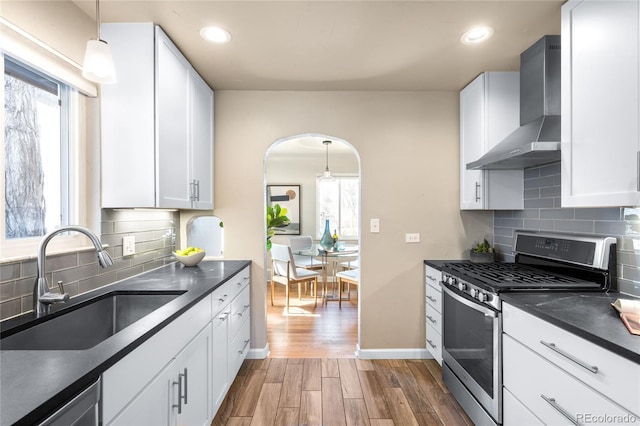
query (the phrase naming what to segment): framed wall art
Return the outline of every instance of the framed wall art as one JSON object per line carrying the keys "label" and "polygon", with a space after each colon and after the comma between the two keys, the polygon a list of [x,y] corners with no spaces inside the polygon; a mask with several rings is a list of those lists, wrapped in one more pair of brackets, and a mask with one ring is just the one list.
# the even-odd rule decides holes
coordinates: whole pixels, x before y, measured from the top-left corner
{"label": "framed wall art", "polygon": [[275,228],[276,234],[289,235],[300,235],[300,185],[267,185],[267,204],[272,207],[276,204],[279,204],[281,208],[287,208],[287,216],[290,220],[290,224],[284,227]]}

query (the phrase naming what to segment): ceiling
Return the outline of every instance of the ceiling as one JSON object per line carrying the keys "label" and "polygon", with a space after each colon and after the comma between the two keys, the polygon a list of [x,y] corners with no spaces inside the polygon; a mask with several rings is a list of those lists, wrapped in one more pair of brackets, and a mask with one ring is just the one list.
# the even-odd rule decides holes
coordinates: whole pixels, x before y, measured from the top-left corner
{"label": "ceiling", "polygon": [[[100,0],[101,22],[155,22],[165,30],[188,59],[214,90],[354,91],[406,91],[459,90],[483,71],[519,70],[519,54],[544,34],[560,34],[560,8],[562,0],[459,1],[455,0],[425,1],[284,1]],[[483,45],[469,46],[459,42],[460,34],[478,23],[495,27],[495,35]],[[200,28],[207,25],[218,25],[229,31],[233,38],[227,45],[217,45],[206,42],[199,35]],[[71,0],[95,20],[95,1]]]}

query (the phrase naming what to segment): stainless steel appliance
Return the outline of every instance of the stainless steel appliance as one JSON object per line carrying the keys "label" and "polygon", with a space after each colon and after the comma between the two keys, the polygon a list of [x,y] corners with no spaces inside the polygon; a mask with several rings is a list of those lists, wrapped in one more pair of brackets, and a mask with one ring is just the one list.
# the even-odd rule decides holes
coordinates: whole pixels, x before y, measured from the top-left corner
{"label": "stainless steel appliance", "polygon": [[476,425],[502,424],[502,383],[501,336],[502,330],[501,293],[517,291],[565,291],[570,290],[605,291],[616,288],[616,239],[611,237],[521,231],[517,231],[514,240],[514,252],[516,256],[514,263],[488,263],[450,262],[443,265],[443,372],[443,381]]}
{"label": "stainless steel appliance", "polygon": [[520,126],[478,160],[467,164],[467,169],[521,169],[560,161],[561,123],[560,111],[561,107],[560,93],[561,81],[560,35],[547,35],[540,39],[521,54],[520,59]]}

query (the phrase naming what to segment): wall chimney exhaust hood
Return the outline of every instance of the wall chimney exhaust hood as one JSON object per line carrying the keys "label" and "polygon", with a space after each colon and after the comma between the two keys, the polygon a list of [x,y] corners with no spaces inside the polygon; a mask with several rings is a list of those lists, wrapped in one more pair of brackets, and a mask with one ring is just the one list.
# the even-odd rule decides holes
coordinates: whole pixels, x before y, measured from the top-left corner
{"label": "wall chimney exhaust hood", "polygon": [[560,161],[561,124],[560,119],[560,36],[547,35],[543,37],[522,53],[520,57],[520,127],[476,161],[467,164],[467,169],[495,169],[502,170],[527,168]]}

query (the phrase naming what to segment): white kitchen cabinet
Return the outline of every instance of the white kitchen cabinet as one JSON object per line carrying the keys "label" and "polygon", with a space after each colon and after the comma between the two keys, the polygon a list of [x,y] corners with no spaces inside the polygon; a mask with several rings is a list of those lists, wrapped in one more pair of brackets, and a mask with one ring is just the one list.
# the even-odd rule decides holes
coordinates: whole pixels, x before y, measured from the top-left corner
{"label": "white kitchen cabinet", "polygon": [[190,425],[204,425],[209,423],[208,373],[211,332],[208,324],[179,355],[166,366],[150,384],[144,388],[110,424],[127,426],[134,425],[153,425],[157,426]]}
{"label": "white kitchen cabinet", "polygon": [[213,344],[212,351],[211,387],[212,391],[212,409],[213,413],[217,412],[230,386],[229,363],[229,325],[230,305],[227,305],[222,311],[215,315],[212,321],[212,340]]}
{"label": "white kitchen cabinet", "polygon": [[[250,320],[250,268],[247,267],[213,293],[212,298],[213,308],[212,331],[212,349],[211,382],[212,406],[211,419],[215,415],[226,395],[242,363],[247,356],[250,340]],[[239,352],[238,346],[244,347],[244,352]]]}
{"label": "white kitchen cabinet", "polygon": [[[177,395],[178,389],[174,382],[180,382],[180,375],[187,369],[187,380],[182,379],[182,396],[187,385],[192,391],[187,390],[187,397],[193,400],[189,408],[209,403],[208,385],[211,330],[211,297],[209,296],[181,315],[168,325],[102,374],[103,388],[102,405],[103,425],[123,425],[140,424],[169,425],[176,424],[178,414],[171,407],[178,404]],[[206,405],[205,416],[209,414],[209,405]],[[199,413],[203,412],[201,408],[194,408]],[[202,376],[206,382],[203,387]],[[167,419],[166,423],[160,419]]]}
{"label": "white kitchen cabinet", "polygon": [[572,1],[562,6],[562,63],[562,126],[561,147],[562,151],[561,200],[563,207],[617,206],[640,205],[640,104],[640,6],[638,0]]}
{"label": "white kitchen cabinet", "polygon": [[460,92],[460,210],[487,209],[523,209],[523,187],[524,183],[522,170],[466,170],[466,164],[476,160],[501,141],[519,126],[519,72],[488,72],[481,74]]}
{"label": "white kitchen cabinet", "polygon": [[640,424],[640,382],[629,377],[640,377],[640,366],[609,351],[508,304],[503,302],[503,372],[505,395],[509,392],[513,398],[504,398],[504,425],[521,424],[517,419],[536,418],[547,424],[572,424],[567,417],[584,424],[593,422],[599,416],[609,416],[607,424],[625,423],[630,424]]}
{"label": "white kitchen cabinet", "polygon": [[102,170],[102,207],[149,207],[195,209],[213,209],[213,92],[159,26],[148,23],[106,23],[101,26],[102,34],[107,38],[112,49],[118,80],[115,84],[105,85],[101,88]]}
{"label": "white kitchen cabinet", "polygon": [[430,266],[425,265],[425,285],[426,303],[425,307],[426,323],[426,347],[429,353],[442,365],[442,294],[440,284],[442,280],[442,272]]}

